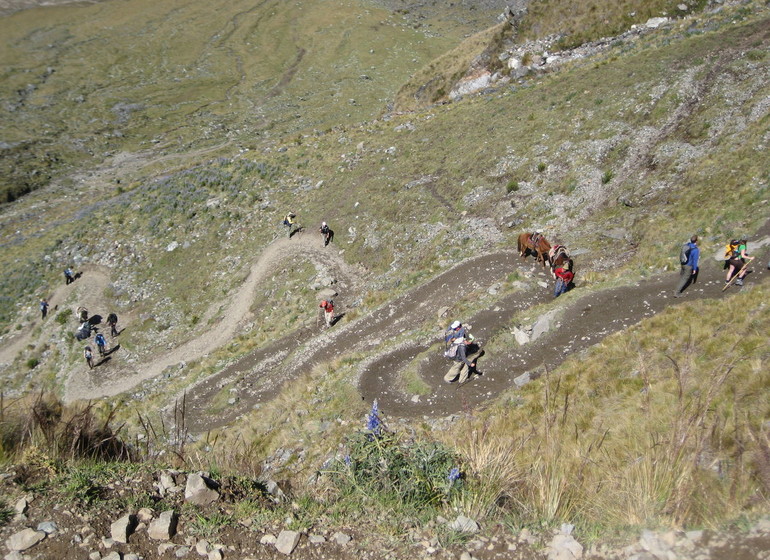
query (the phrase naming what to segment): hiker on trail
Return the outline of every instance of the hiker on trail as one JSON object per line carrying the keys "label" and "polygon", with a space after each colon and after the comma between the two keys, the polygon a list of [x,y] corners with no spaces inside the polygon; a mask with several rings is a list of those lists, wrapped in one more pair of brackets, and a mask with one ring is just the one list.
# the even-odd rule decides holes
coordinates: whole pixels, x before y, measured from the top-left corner
{"label": "hiker on trail", "polygon": [[89,369],[93,369],[94,366],[93,361],[93,355],[92,350],[90,346],[86,346],[84,349],[84,357],[86,362],[89,367]]}
{"label": "hiker on trail", "polygon": [[100,356],[104,356],[106,349],[106,340],[102,332],[95,335],[94,341],[97,346]]}
{"label": "hiker on trail", "polygon": [[[444,381],[450,383],[458,380],[461,385],[469,379],[471,373],[476,372],[476,359],[483,353],[478,345],[474,343],[471,335],[465,329],[465,336],[456,337],[452,341],[449,348],[445,353],[445,356],[453,360],[453,364],[444,376]],[[469,357],[467,354],[469,350],[473,350]],[[461,329],[465,328],[460,326]]]}
{"label": "hiker on trail", "polygon": [[69,285],[70,283],[74,282],[74,278],[72,270],[68,267],[69,268],[66,268],[64,272],[65,280],[65,285]]}
{"label": "hiker on trail", "polygon": [[554,291],[554,298],[557,298],[568,291],[574,278],[574,273],[570,270],[569,261],[568,261],[553,270],[556,281]]}
{"label": "hiker on trail", "polygon": [[286,216],[283,221],[283,225],[288,228],[288,237],[291,238],[292,232],[295,222],[296,214],[290,211]]}
{"label": "hiker on trail", "polygon": [[330,299],[326,300],[322,300],[319,306],[323,310],[326,327],[328,328],[332,326],[334,318],[334,304],[333,300]]}
{"label": "hiker on trail", "polygon": [[326,247],[333,238],[333,231],[329,228],[328,224],[324,221],[320,226],[319,230],[323,238],[323,246]]}
{"label": "hiker on trail", "polygon": [[41,319],[45,319],[48,311],[49,305],[46,299],[43,299],[40,301]]}
{"label": "hiker on trail", "polygon": [[732,240],[727,246],[725,252],[725,267],[727,271],[725,282],[727,285],[732,280],[734,275],[737,274],[737,278],[734,283],[739,286],[743,286],[743,279],[747,273],[744,264],[751,261],[754,257],[748,255],[746,245],[748,240],[744,237],[737,240]]}
{"label": "hiker on trail", "polygon": [[80,322],[84,322],[88,320],[88,311],[85,307],[81,306],[79,306],[76,310],[76,315],[78,319]]}
{"label": "hiker on trail", "polygon": [[107,318],[107,323],[110,327],[111,331],[111,337],[116,337],[119,333],[117,326],[118,319],[116,313],[110,313]]}
{"label": "hiker on trail", "polygon": [[680,254],[680,263],[681,267],[680,274],[680,278],[674,293],[675,298],[683,297],[685,295],[683,292],[690,283],[695,283],[699,268],[699,249],[697,245],[698,238],[694,234],[688,242],[683,245]]}

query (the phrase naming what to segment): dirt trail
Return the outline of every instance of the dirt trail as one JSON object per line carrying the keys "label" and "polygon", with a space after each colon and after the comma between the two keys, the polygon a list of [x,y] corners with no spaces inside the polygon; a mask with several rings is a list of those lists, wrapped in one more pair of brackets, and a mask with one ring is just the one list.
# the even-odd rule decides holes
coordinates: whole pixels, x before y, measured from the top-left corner
{"label": "dirt trail", "polygon": [[291,239],[282,238],[275,241],[266,248],[252,266],[245,281],[231,297],[226,307],[220,311],[221,302],[213,302],[204,315],[204,320],[217,315],[221,318],[214,328],[167,353],[149,360],[139,369],[131,370],[124,367],[114,368],[118,371],[93,370],[90,375],[77,368],[70,372],[65,386],[64,401],[68,402],[116,395],[129,390],[146,380],[156,377],[167,367],[199,358],[227,343],[243,325],[252,320],[250,309],[258,285],[270,276],[288,260],[299,258],[323,258],[325,263],[332,265],[346,278],[355,279],[355,273],[333,250],[321,248],[319,237],[310,234],[296,235]]}

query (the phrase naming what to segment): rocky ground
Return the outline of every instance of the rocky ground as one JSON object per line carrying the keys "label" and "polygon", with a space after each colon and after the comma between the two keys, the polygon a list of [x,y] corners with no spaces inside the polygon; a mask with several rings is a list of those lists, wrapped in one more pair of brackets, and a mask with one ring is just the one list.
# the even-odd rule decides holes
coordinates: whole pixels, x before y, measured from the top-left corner
{"label": "rocky ground", "polygon": [[[5,560],[45,559],[124,560],[189,558],[254,560],[291,557],[301,559],[386,559],[427,558],[473,560],[575,560],[579,559],[688,560],[764,560],[770,558],[770,518],[760,519],[748,528],[719,531],[644,531],[628,545],[582,543],[572,535],[573,527],[564,524],[558,531],[538,533],[525,529],[512,532],[496,526],[484,527],[463,515],[448,519],[437,517],[424,529],[407,527],[398,539],[372,533],[363,525],[340,528],[319,520],[304,530],[295,530],[290,499],[274,480],[251,485],[235,479],[214,480],[205,473],[142,469],[129,476],[123,476],[82,494],[80,498],[64,497],[62,488],[51,487],[47,492],[34,490],[35,485],[45,483],[41,473],[10,469],[0,475],[0,487],[14,507],[11,521],[0,530],[6,548]],[[223,519],[247,502],[253,514],[244,516],[236,526],[207,527],[200,520]],[[148,506],[129,509],[114,506],[128,495],[147,497]],[[431,536],[442,525],[460,537],[444,542]],[[271,512],[283,512],[283,520]]]}

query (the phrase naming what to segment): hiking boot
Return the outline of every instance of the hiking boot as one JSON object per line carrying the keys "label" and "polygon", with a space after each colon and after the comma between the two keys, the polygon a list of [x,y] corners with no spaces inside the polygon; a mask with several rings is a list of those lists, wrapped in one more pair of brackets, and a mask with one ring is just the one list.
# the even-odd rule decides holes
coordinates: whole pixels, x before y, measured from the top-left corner
{"label": "hiking boot", "polygon": [[681,292],[677,292],[672,296],[675,298],[679,298],[684,297],[685,294]]}
{"label": "hiking boot", "polygon": [[737,286],[743,286],[743,280],[739,278],[739,279],[736,280],[735,283]]}

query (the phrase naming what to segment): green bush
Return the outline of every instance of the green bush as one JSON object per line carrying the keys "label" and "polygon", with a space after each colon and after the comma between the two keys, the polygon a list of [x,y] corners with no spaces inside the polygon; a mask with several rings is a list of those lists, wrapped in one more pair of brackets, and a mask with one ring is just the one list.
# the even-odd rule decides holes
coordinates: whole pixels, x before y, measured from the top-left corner
{"label": "green bush", "polygon": [[507,193],[510,193],[515,192],[519,190],[519,185],[518,181],[514,180],[512,180],[507,184],[506,189]]}
{"label": "green bush", "polygon": [[367,431],[354,434],[347,441],[347,455],[335,459],[330,467],[321,472],[329,475],[342,495],[359,494],[386,503],[391,503],[395,500],[404,505],[418,508],[438,505],[462,491],[462,482],[457,455],[438,442],[427,442],[412,438],[408,439],[399,434],[385,430],[377,414],[376,400],[367,425]]}
{"label": "green bush", "polygon": [[33,369],[39,365],[39,359],[34,357],[31,357],[33,358],[29,358],[26,362],[26,365],[29,370]]}
{"label": "green bush", "polygon": [[70,319],[71,315],[72,314],[68,311],[62,311],[57,314],[55,318],[55,322],[60,325],[66,325]]}

